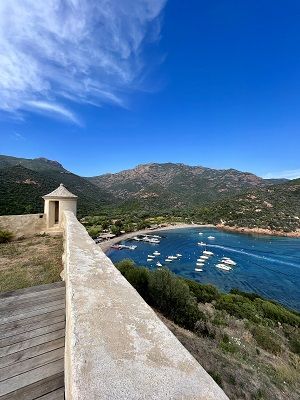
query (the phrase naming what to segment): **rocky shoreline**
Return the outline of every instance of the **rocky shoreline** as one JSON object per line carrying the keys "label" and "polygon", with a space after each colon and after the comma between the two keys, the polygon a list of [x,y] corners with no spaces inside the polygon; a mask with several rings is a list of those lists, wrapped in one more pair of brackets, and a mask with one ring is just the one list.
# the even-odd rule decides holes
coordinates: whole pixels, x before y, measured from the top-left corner
{"label": "rocky shoreline", "polygon": [[232,232],[242,233],[249,234],[258,234],[274,236],[292,237],[296,238],[300,238],[300,231],[298,232],[291,232],[277,231],[268,229],[260,228],[253,228],[241,227],[233,226],[233,227],[220,224],[219,224],[215,226],[217,227],[216,228],[227,231]]}

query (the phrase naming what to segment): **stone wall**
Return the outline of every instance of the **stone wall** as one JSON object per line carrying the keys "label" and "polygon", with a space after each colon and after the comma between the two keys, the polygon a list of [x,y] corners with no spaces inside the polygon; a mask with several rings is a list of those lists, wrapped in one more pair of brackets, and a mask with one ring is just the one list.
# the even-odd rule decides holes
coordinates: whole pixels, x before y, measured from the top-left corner
{"label": "stone wall", "polygon": [[15,239],[23,236],[27,237],[32,236],[36,234],[44,232],[46,227],[46,219],[44,214],[28,214],[24,215],[16,215],[0,216],[0,229],[7,230],[13,232]]}
{"label": "stone wall", "polygon": [[78,221],[72,212],[66,211],[64,215],[64,274],[66,285],[66,332],[65,355],[65,388],[67,400],[106,399],[114,400],[175,399],[224,400],[228,398],[216,383],[167,328],[129,283],[125,279],[101,250],[88,235],[85,229]]}

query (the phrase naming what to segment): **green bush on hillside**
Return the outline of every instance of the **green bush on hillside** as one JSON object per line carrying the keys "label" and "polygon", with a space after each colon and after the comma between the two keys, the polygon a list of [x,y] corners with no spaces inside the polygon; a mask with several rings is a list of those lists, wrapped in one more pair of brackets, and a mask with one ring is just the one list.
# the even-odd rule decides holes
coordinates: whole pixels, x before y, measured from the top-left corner
{"label": "green bush on hillside", "polygon": [[195,296],[198,302],[204,303],[208,302],[212,302],[214,300],[218,300],[220,297],[220,293],[216,287],[210,284],[200,284],[195,281],[188,279],[184,279],[184,282],[188,285],[190,290]]}
{"label": "green bush on hillside", "polygon": [[262,326],[257,325],[253,327],[251,331],[254,338],[259,346],[265,350],[276,355],[280,353],[281,349],[280,340],[278,339],[274,336],[274,332],[272,333],[269,328]]}
{"label": "green bush on hillside", "polygon": [[178,278],[167,269],[159,269],[151,271],[143,267],[136,267],[134,263],[130,260],[123,260],[115,265],[124,276],[149,304],[174,321],[175,323],[188,329],[194,330],[195,324],[198,320],[203,318],[203,315],[198,308],[197,303],[188,286],[185,282]]}
{"label": "green bush on hillside", "polygon": [[246,319],[255,324],[262,325],[262,330],[252,333],[257,339],[258,344],[267,350],[273,352],[280,351],[275,342],[270,341],[270,349],[267,348],[268,326],[272,327],[278,323],[282,324],[287,337],[294,340],[291,345],[296,354],[299,349],[299,338],[294,335],[294,331],[300,326],[300,314],[268,300],[264,300],[261,296],[240,291],[236,289],[228,294],[221,293],[213,285],[201,284],[195,281],[176,276],[167,269],[159,269],[152,271],[144,267],[137,267],[132,260],[124,260],[116,264],[118,269],[148,303],[179,325],[194,331],[203,336],[213,336],[215,330],[210,325],[195,323],[199,321],[206,321],[206,317],[199,309],[197,303],[213,303],[219,314],[215,314],[215,318],[212,322],[213,325],[226,325],[225,318],[227,313],[239,319]]}
{"label": "green bush on hillside", "polygon": [[13,233],[9,231],[5,230],[0,230],[0,243],[6,243],[12,240],[13,236]]}

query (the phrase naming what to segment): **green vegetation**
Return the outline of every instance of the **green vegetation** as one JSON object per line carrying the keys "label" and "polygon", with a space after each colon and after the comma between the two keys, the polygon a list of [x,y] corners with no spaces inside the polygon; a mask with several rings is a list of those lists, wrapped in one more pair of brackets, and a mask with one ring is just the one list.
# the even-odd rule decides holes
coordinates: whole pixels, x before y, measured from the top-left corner
{"label": "green vegetation", "polygon": [[12,240],[13,236],[12,232],[5,230],[0,230],[0,244],[2,243],[6,243]]}
{"label": "green vegetation", "polygon": [[167,317],[170,318],[179,325],[189,329],[194,329],[195,323],[204,316],[198,308],[195,300],[191,293],[187,284],[183,281],[179,279],[167,269],[158,269],[154,271],[150,271],[145,268],[137,268],[131,260],[125,260],[116,266],[125,277],[145,299],[150,304],[161,312]]}
{"label": "green vegetation", "polygon": [[[57,162],[44,159],[29,160],[4,156],[0,156],[0,215],[34,213],[43,212],[43,202],[41,197],[55,189],[62,182],[72,192],[78,196],[78,209],[79,217],[87,216],[91,220],[94,216],[121,221],[121,225],[111,224],[112,233],[119,234],[122,230],[126,232],[145,228],[150,224],[159,224],[172,221],[219,224],[223,222],[228,226],[271,229],[277,231],[294,232],[300,228],[300,179],[287,182],[280,180],[265,180],[254,175],[234,170],[216,170],[200,167],[192,167],[181,164],[160,164],[142,165],[128,171],[91,178],[80,177],[66,170]],[[87,221],[90,227],[92,236],[96,236],[104,229],[101,223]]]}
{"label": "green vegetation", "polygon": [[282,400],[282,393],[289,393],[289,399],[296,400],[300,395],[299,377],[300,373],[300,314],[255,294],[234,290],[227,294],[221,292],[211,285],[201,284],[191,280],[176,276],[166,269],[150,270],[144,267],[138,267],[130,260],[123,260],[115,265],[140,294],[159,314],[163,321],[169,328],[222,387],[231,399],[267,399]]}
{"label": "green vegetation", "polygon": [[52,237],[44,235],[31,238],[21,239],[7,243],[0,244],[0,292],[10,291],[32,286],[56,282],[61,280],[60,275],[62,268],[62,263],[61,258],[63,250],[62,241],[62,237]]}

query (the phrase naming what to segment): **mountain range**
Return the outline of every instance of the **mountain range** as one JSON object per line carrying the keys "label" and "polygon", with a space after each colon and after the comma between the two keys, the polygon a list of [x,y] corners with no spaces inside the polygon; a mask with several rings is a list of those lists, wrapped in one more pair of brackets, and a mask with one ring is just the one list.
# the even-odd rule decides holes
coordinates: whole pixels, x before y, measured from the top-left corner
{"label": "mountain range", "polygon": [[[79,197],[78,204],[79,215],[100,214],[105,210],[113,214],[116,210],[130,212],[142,211],[154,215],[173,212],[178,214],[189,211],[203,216],[208,209],[219,220],[226,218],[232,224],[236,219],[248,221],[250,213],[252,218],[259,219],[262,215],[275,213],[276,217],[284,215],[284,219],[291,218],[295,223],[300,215],[299,204],[300,197],[299,180],[288,181],[283,179],[273,180],[264,179],[248,172],[243,172],[233,169],[219,170],[197,166],[190,166],[182,164],[168,163],[161,164],[155,163],[139,165],[135,168],[112,174],[108,174],[92,177],[81,177],[67,170],[58,162],[43,158],[29,159],[0,155],[0,215],[42,212],[43,208],[42,196],[53,190],[61,183]],[[293,227],[298,228],[297,222]]]}

